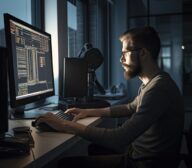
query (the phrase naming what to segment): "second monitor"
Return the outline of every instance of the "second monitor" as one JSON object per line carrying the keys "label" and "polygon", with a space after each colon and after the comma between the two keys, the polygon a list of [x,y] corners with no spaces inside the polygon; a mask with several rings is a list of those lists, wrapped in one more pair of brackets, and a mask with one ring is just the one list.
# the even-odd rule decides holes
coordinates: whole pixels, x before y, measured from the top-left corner
{"label": "second monitor", "polygon": [[81,58],[70,58],[66,57],[65,59],[64,57],[64,77],[63,75],[64,83],[64,91],[63,89],[64,98],[82,98],[87,96],[87,66],[85,61]]}
{"label": "second monitor", "polygon": [[93,99],[89,99],[88,94],[88,68],[87,63],[84,58],[70,58],[66,57],[65,59],[64,57],[64,62],[63,81],[63,94],[61,98],[60,96],[60,100],[61,100],[59,104],[60,108],[69,108],[73,107],[86,108],[92,108],[107,107],[111,105],[106,101],[105,100]]}

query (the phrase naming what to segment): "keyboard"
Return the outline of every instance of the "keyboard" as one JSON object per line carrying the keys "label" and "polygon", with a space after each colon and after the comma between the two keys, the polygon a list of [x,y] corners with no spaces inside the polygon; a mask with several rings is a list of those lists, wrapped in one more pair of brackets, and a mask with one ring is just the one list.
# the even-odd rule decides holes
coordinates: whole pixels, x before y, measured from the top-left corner
{"label": "keyboard", "polygon": [[[50,126],[46,123],[40,123],[37,127],[36,124],[37,120],[33,121],[32,121],[31,125],[41,131],[46,132],[55,132],[58,130],[56,130]],[[72,114],[64,113],[64,111],[60,110],[58,112],[54,113],[57,117],[61,119],[66,120],[72,121],[74,117]]]}
{"label": "keyboard", "polygon": [[54,114],[56,115],[56,116],[61,119],[72,121],[74,117],[73,115],[68,113],[64,113],[64,111],[60,110]]}

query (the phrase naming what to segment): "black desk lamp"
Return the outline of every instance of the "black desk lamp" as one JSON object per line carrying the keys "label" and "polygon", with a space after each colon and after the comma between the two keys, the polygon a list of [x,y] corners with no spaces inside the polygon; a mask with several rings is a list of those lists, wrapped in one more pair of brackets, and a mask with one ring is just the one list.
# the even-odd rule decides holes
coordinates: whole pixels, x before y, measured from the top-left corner
{"label": "black desk lamp", "polygon": [[78,57],[83,57],[87,63],[88,69],[88,96],[89,98],[93,97],[94,91],[94,86],[96,86],[96,87],[101,94],[105,94],[105,90],[104,89],[97,79],[96,74],[95,72],[98,67],[103,63],[103,56],[99,50],[100,49],[94,48],[93,49],[92,44],[89,43],[85,43],[83,47],[80,52],[79,51]]}

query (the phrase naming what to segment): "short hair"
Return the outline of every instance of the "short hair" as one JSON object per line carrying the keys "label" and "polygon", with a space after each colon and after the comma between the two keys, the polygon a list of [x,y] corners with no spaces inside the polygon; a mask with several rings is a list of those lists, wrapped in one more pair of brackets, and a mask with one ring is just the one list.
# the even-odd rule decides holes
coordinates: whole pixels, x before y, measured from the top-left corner
{"label": "short hair", "polygon": [[159,55],[161,42],[158,34],[154,28],[150,26],[144,26],[146,27],[138,28],[134,28],[130,29],[122,34],[120,37],[121,42],[122,41],[130,39],[132,39],[134,45],[138,48],[142,48],[142,47],[147,49],[151,54],[152,58],[156,61],[157,61]]}

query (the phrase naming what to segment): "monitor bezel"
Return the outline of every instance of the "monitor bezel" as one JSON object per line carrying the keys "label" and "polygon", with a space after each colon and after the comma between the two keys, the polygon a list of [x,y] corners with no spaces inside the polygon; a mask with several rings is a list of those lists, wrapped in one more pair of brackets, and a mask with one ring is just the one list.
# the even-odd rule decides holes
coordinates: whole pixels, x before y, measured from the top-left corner
{"label": "monitor bezel", "polygon": [[[52,52],[52,48],[51,35],[48,33],[30,24],[7,13],[5,13],[4,16],[5,32],[6,46],[8,50],[8,62],[9,66],[8,70],[9,78],[10,99],[10,104],[12,108],[14,108],[25,105],[31,103],[33,103],[51,96],[54,96],[55,94],[54,78],[53,67]],[[50,55],[51,70],[52,74],[52,78],[53,90],[43,93],[29,97],[22,98],[20,99],[16,99],[16,92],[15,87],[16,86],[12,87],[14,83],[15,86],[15,82],[14,69],[12,45],[11,41],[10,22],[11,20],[18,23],[23,25],[48,37],[49,37]]]}

